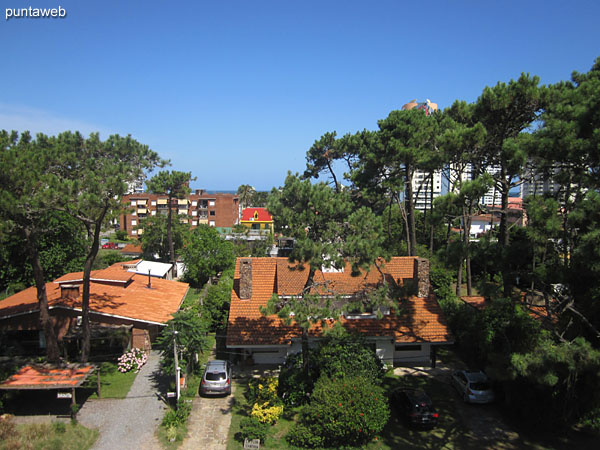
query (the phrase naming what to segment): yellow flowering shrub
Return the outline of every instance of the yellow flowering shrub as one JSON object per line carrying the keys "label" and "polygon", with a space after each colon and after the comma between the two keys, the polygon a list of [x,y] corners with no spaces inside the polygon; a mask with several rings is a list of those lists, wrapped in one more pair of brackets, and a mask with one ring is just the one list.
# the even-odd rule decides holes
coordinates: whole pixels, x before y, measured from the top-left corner
{"label": "yellow flowering shrub", "polygon": [[259,403],[254,404],[252,409],[251,416],[255,418],[262,423],[274,424],[281,416],[284,408],[283,405],[272,405],[272,407],[268,401],[261,404]]}

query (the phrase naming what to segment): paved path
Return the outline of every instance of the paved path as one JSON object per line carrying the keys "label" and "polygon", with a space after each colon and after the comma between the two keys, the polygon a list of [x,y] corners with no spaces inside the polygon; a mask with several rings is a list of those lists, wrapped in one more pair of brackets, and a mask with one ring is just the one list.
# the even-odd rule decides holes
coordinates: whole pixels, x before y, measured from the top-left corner
{"label": "paved path", "polygon": [[158,385],[160,356],[158,351],[152,351],[146,364],[142,367],[125,399],[96,399],[86,401],[77,416],[79,422],[85,426],[99,429],[101,435],[92,450],[142,449],[147,450],[158,450],[162,448],[154,435],[165,412],[166,406],[159,397]]}

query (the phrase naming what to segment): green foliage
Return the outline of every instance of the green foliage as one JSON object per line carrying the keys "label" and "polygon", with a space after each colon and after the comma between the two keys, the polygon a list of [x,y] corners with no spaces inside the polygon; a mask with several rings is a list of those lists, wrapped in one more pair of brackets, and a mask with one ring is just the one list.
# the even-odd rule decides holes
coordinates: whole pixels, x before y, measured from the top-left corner
{"label": "green foliage", "polygon": [[[56,211],[50,211],[40,218],[39,226],[41,232],[38,243],[41,264],[47,280],[53,280],[69,272],[81,271],[85,258],[87,246],[85,231],[77,221],[65,213]],[[34,284],[33,270],[31,264],[23,250],[27,244],[11,222],[5,222],[0,228],[0,290],[11,289],[12,293]]]}
{"label": "green foliage", "polygon": [[99,250],[98,255],[95,259],[91,269],[98,270],[103,269],[112,265],[118,262],[125,262],[131,259],[122,255],[119,251],[115,250]]}
{"label": "green foliage", "polygon": [[358,377],[348,377],[340,379],[330,379],[322,376],[315,385],[310,404],[303,407],[299,419],[298,424],[293,427],[287,438],[291,444],[302,446],[314,446],[337,447],[366,444],[378,433],[382,431],[389,418],[389,406],[383,389],[373,384],[371,380]]}
{"label": "green foliage", "polygon": [[556,344],[549,339],[542,340],[539,345],[527,353],[516,353],[511,356],[511,368],[516,381],[508,386],[508,401],[519,407],[513,409],[522,419],[529,421],[538,426],[548,428],[562,424],[573,424],[585,417],[589,417],[600,406],[600,393],[597,388],[600,381],[600,351],[594,348],[582,338],[578,338],[573,341]]}
{"label": "green foliage", "polygon": [[246,208],[250,206],[259,206],[254,204],[254,199],[257,194],[255,188],[247,184],[243,184],[238,187],[237,191],[237,195],[239,196],[240,201],[240,205],[242,208]]}
{"label": "green foliage", "polygon": [[218,232],[214,227],[210,227],[206,225],[200,225],[189,234],[181,253],[186,267],[185,280],[194,286],[202,286],[210,278],[227,269],[233,267],[235,260],[233,245],[220,236]]}
{"label": "green foliage", "polygon": [[[170,262],[170,253],[168,237],[168,216],[156,215],[154,216],[149,216],[141,220],[139,227],[143,228],[144,232],[140,237],[144,259],[154,260],[157,254],[159,260],[165,262]],[[189,232],[189,225],[183,223],[176,219],[172,224],[171,230],[173,243],[175,254],[179,253]]]}
{"label": "green foliage", "polygon": [[253,417],[246,417],[241,420],[240,425],[240,431],[239,440],[243,441],[245,439],[260,439],[261,443],[264,443],[266,437],[268,432],[269,427],[269,423],[264,423]]}
{"label": "green foliage", "polygon": [[233,270],[226,270],[221,276],[218,283],[208,287],[201,309],[203,317],[210,321],[209,330],[214,331],[225,330],[227,326],[229,308],[233,286]]}
{"label": "green foliage", "polygon": [[174,342],[174,331],[178,331],[176,336],[179,362],[180,368],[186,368],[191,372],[197,368],[195,364],[195,354],[204,352],[207,348],[207,337],[208,325],[206,321],[202,318],[193,310],[179,310],[173,317],[164,328],[157,340],[156,346],[162,353],[161,364],[161,368],[163,372],[170,375],[175,373],[173,348]]}
{"label": "green foliage", "polygon": [[283,367],[281,367],[278,379],[279,383],[278,388],[278,394],[283,400],[286,405],[300,405],[308,402],[316,380],[316,374],[314,368],[310,368],[308,375],[302,368],[303,366],[302,353],[297,353],[288,356]]}
{"label": "green foliage", "polygon": [[169,409],[163,418],[161,425],[167,429],[174,427],[179,427],[185,424],[191,412],[192,405],[181,398],[177,405],[177,409]]}
{"label": "green foliage", "polygon": [[319,368],[319,375],[328,377],[334,379],[348,377],[361,377],[375,384],[380,384],[385,374],[385,370],[381,360],[372,349],[367,346],[361,338],[348,336],[346,337],[330,339],[320,346],[315,358],[314,364]]}
{"label": "green foliage", "polygon": [[123,230],[116,230],[115,233],[115,239],[119,241],[128,241],[129,239],[129,237],[127,231]]}

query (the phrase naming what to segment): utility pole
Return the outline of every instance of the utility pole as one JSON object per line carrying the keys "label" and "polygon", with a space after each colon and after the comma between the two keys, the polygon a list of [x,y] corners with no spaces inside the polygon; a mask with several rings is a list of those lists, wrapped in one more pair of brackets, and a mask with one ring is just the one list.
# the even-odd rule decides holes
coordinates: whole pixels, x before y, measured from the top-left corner
{"label": "utility pole", "polygon": [[176,337],[178,333],[178,331],[174,330],[173,332],[174,346],[174,362],[175,366],[176,388],[176,400],[178,403],[180,396],[180,370],[178,361],[177,346]]}

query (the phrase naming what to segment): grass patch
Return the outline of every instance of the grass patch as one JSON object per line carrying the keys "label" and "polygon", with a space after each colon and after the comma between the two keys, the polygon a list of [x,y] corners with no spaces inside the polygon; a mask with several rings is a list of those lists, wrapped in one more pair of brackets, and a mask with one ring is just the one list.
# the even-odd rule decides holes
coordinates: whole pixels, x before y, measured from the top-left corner
{"label": "grass patch", "polygon": [[[104,398],[124,398],[126,397],[137,374],[136,372],[132,371],[126,373],[122,373],[117,370],[117,363],[103,362],[100,367],[101,397]],[[96,377],[92,376],[87,387],[95,389],[96,387]],[[97,393],[95,391],[89,398],[97,398]]]}
{"label": "grass patch", "polygon": [[203,289],[201,288],[196,288],[190,287],[187,292],[183,302],[182,303],[182,308],[185,308],[189,306],[195,305],[199,303],[200,295]]}
{"label": "grass patch", "polygon": [[[97,439],[99,434],[98,430],[89,429],[79,424],[57,422],[50,424],[32,424],[12,426],[10,434],[4,432],[0,444],[0,450],[27,449],[70,450],[85,450],[91,448]],[[0,426],[0,428],[10,426],[3,422]]]}

